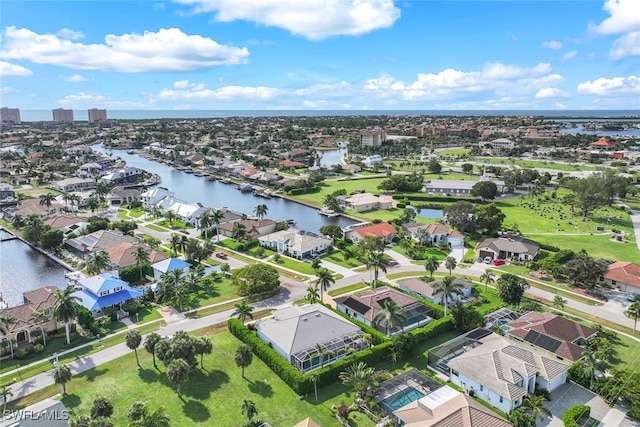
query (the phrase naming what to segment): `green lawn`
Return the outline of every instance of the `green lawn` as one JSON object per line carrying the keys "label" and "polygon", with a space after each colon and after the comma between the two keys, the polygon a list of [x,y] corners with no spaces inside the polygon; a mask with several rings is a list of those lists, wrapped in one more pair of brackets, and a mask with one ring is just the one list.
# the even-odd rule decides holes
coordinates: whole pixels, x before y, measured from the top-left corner
{"label": "green lawn", "polygon": [[640,210],[640,197],[636,196],[629,196],[623,200],[623,203],[630,207],[632,209],[636,210]]}
{"label": "green lawn", "polygon": [[144,226],[146,227],[157,232],[171,232],[172,230],[158,226],[154,224],[148,224]]}
{"label": "green lawn", "polygon": [[452,148],[450,149],[438,150],[437,153],[440,156],[460,156],[469,154],[470,150],[465,148]]}
{"label": "green lawn", "polygon": [[[592,165],[586,164],[573,164],[559,163],[554,161],[538,160],[514,159],[513,162],[517,166],[528,168],[542,168],[559,170],[564,171],[596,170],[604,168],[601,166]],[[505,164],[509,165],[512,164],[512,160],[510,158],[502,157],[477,157],[475,161],[479,162],[493,164]]]}
{"label": "green lawn", "polygon": [[362,283],[356,283],[351,285],[349,285],[338,289],[327,291],[328,295],[334,297],[361,290],[366,290],[371,288],[369,286]]}
{"label": "green lawn", "polygon": [[[431,247],[426,249],[424,253],[425,260],[428,257],[435,256],[439,261],[443,261],[446,259],[450,252],[439,250],[441,249]],[[390,248],[394,251],[404,256],[407,256],[406,252],[400,245],[395,245]],[[416,260],[420,264],[424,264],[424,260]]]}
{"label": "green lawn", "polygon": [[211,292],[208,292],[204,289],[199,289],[191,294],[191,298],[188,305],[183,309],[191,309],[203,307],[233,299],[238,298],[237,288],[231,285],[231,280],[228,278],[224,278],[217,282]]}
{"label": "green lawn", "polygon": [[[244,424],[241,406],[244,399],[249,399],[255,402],[260,418],[275,426],[290,426],[310,416],[322,426],[339,426],[331,412],[331,405],[343,402],[350,404],[353,400],[353,394],[344,386],[338,384],[319,390],[318,402],[312,397],[301,400],[263,363],[255,356],[252,365],[246,369],[247,381],[241,378],[240,371],[233,361],[233,354],[241,343],[225,330],[211,335],[214,350],[212,355],[205,356],[205,369],[194,372],[183,387],[183,399],[178,398],[173,387],[167,379],[164,366],[159,362],[159,371],[153,368],[150,355],[143,350],[138,350],[142,369],[137,369],[133,353],[74,377],[68,385],[68,395],[61,400],[76,414],[87,414],[95,397],[106,396],[111,400],[115,409],[112,421],[117,426],[127,425],[126,414],[131,404],[138,400],[146,401],[152,409],[162,406],[170,418],[172,425],[181,426],[240,426]],[[21,407],[48,396],[54,395],[59,390],[57,386],[51,386],[18,402]],[[373,426],[372,422],[360,416],[357,426]]]}
{"label": "green lawn", "polygon": [[311,265],[311,263],[303,262],[294,259],[281,254],[279,262],[275,262],[272,257],[270,261],[276,265],[290,269],[306,275],[314,275],[315,273]]}
{"label": "green lawn", "polygon": [[347,261],[344,258],[343,251],[335,251],[330,255],[321,257],[325,260],[329,262],[334,263],[343,267],[348,268],[354,268],[363,265],[363,263],[356,259],[352,258]]}

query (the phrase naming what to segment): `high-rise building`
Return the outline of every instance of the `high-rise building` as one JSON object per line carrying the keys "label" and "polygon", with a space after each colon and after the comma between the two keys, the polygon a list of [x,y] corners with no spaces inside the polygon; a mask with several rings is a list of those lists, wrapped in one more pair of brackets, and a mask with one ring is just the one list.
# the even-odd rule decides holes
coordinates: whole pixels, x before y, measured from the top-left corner
{"label": "high-rise building", "polygon": [[20,111],[18,108],[12,108],[2,107],[0,110],[0,122],[3,124],[21,124]]}
{"label": "high-rise building", "polygon": [[52,110],[53,116],[53,121],[57,123],[65,123],[63,122],[73,123],[74,121],[74,117],[73,110],[71,109],[67,109],[57,108],[59,109],[54,109]]}
{"label": "high-rise building", "polygon": [[93,108],[88,110],[88,119],[89,123],[99,122],[108,120],[107,119],[107,110],[105,109],[101,109]]}
{"label": "high-rise building", "polygon": [[386,133],[383,129],[376,128],[372,130],[366,130],[361,133],[360,137],[360,141],[363,146],[370,146],[374,147],[381,146],[382,142],[386,140]]}

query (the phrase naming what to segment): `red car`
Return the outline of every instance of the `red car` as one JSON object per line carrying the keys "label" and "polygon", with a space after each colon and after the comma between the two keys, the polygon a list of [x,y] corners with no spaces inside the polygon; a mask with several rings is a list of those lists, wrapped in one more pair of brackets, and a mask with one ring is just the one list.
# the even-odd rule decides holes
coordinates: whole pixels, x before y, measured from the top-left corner
{"label": "red car", "polygon": [[217,257],[221,259],[226,259],[228,258],[227,254],[226,254],[222,252],[218,252],[214,255]]}
{"label": "red car", "polygon": [[493,260],[493,266],[498,266],[505,265],[506,261],[502,259],[497,259]]}

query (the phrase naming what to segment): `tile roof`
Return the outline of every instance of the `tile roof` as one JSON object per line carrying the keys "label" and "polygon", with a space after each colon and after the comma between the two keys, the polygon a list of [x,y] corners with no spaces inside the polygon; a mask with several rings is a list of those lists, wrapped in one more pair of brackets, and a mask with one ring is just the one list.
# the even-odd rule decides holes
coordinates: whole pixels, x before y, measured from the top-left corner
{"label": "tile roof", "polygon": [[372,322],[379,313],[384,310],[384,301],[391,299],[399,306],[405,308],[415,304],[421,304],[418,300],[401,292],[386,286],[346,296],[335,298],[334,300],[336,304],[340,304],[350,308],[360,314],[368,320]]}
{"label": "tile roof", "polygon": [[364,238],[368,236],[378,237],[384,239],[390,236],[397,234],[397,231],[391,224],[384,222],[378,224],[374,224],[358,228],[357,227],[354,231]]}
{"label": "tile roof", "polygon": [[122,268],[137,264],[135,254],[138,248],[144,248],[148,254],[148,262],[152,264],[163,260],[168,259],[168,255],[162,252],[151,249],[151,247],[145,244],[139,243],[134,243],[124,242],[106,249],[105,251],[108,255],[111,261],[120,268]]}
{"label": "tile roof", "polygon": [[35,311],[42,311],[54,307],[57,301],[55,294],[56,286],[46,286],[23,293],[25,303],[14,307],[11,307],[0,310],[0,316],[7,316],[15,318],[15,322],[7,326],[8,332],[10,333],[33,326],[36,323],[32,320],[32,316]]}
{"label": "tile roof", "polygon": [[[405,288],[410,291],[421,295],[428,298],[434,298],[433,290],[434,292],[433,286],[442,281],[426,282],[418,278],[406,278],[408,279],[399,280],[397,281],[400,286]],[[464,288],[472,288],[473,284],[467,281],[461,279],[455,278],[453,281],[454,284],[460,284]]]}
{"label": "tile roof", "polygon": [[86,222],[88,218],[81,217],[77,215],[73,214],[65,213],[59,213],[53,215],[46,219],[43,223],[52,227],[53,228],[63,228],[75,224]]}
{"label": "tile roof", "polygon": [[525,239],[505,238],[488,238],[479,244],[479,249],[487,247],[497,252],[503,251],[506,252],[510,252],[518,254],[527,253],[534,255],[538,253],[539,249],[539,245],[531,241]]}
{"label": "tile roof", "polygon": [[619,261],[609,265],[607,273],[603,274],[605,279],[615,281],[619,283],[640,287],[640,265],[629,262],[623,262]]}

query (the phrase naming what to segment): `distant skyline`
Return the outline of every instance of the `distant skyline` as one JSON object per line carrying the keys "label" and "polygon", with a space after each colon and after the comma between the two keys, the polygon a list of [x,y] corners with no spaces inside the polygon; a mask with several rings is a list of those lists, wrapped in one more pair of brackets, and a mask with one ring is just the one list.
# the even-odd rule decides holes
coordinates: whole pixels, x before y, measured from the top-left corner
{"label": "distant skyline", "polygon": [[256,0],[94,1],[22,1],[2,1],[0,60],[0,105],[30,110],[62,108],[124,110],[578,110],[640,109],[640,0],[530,1]]}

